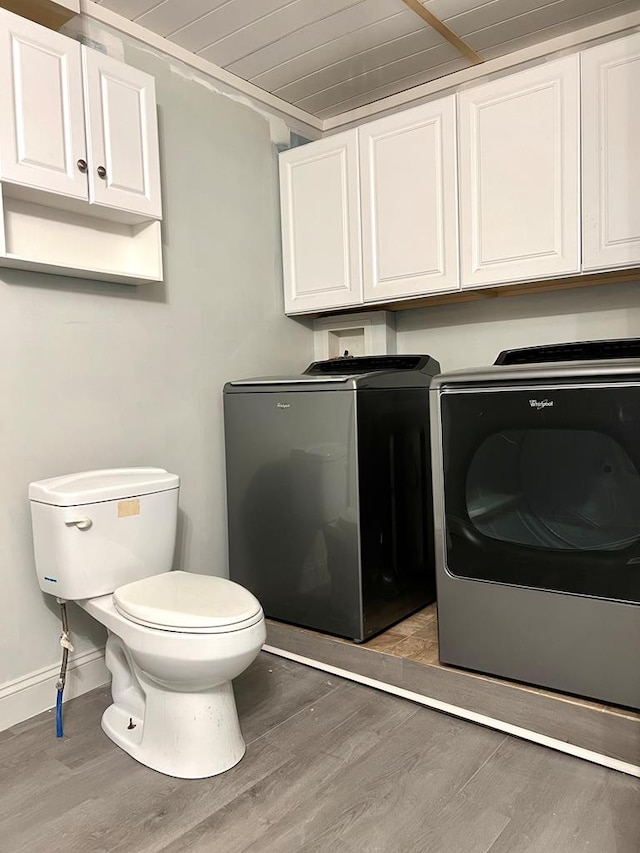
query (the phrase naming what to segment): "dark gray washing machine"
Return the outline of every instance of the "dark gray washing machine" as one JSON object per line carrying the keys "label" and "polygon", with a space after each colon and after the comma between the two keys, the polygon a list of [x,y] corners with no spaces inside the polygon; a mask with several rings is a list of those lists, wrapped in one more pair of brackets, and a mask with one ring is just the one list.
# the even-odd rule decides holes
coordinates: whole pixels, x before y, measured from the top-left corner
{"label": "dark gray washing machine", "polygon": [[440,657],[443,662],[640,709],[640,340],[550,346],[503,353],[495,366],[440,375],[431,387],[434,497]]}
{"label": "dark gray washing machine", "polygon": [[225,384],[224,394],[230,577],[257,595],[268,617],[362,641],[435,599],[435,581],[433,554],[428,389],[440,365],[430,356],[406,355],[335,359],[311,364],[303,375],[250,379]]}

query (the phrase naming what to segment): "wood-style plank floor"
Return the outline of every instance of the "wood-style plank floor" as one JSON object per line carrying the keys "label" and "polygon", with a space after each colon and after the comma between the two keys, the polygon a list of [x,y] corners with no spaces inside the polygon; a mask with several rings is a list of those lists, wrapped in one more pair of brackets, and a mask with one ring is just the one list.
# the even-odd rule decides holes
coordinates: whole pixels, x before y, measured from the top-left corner
{"label": "wood-style plank floor", "polygon": [[[394,656],[446,669],[451,668],[439,662],[437,605],[433,603],[396,624],[364,643],[362,647]],[[568,703],[606,711],[608,713],[627,717],[631,719],[640,720],[640,713],[631,709],[590,700],[585,698],[522,683],[511,682],[507,679],[503,679],[480,673],[473,673],[473,677],[496,683],[507,683],[521,690],[549,696]],[[351,641],[333,637],[337,641],[352,644]]]}
{"label": "wood-style plank floor", "polygon": [[467,714],[476,714],[497,721],[497,730],[504,730],[503,725],[512,725],[538,736],[551,738],[556,745],[569,744],[568,751],[577,748],[601,755],[603,763],[619,761],[640,768],[640,712],[548,689],[443,664],[439,659],[436,604],[432,604],[361,644],[332,635],[267,619],[267,650],[303,662],[311,662],[321,670],[328,667],[330,672],[350,673],[356,682],[364,678],[386,685],[392,694],[399,689],[424,697],[426,706],[435,701],[460,709],[462,719]]}
{"label": "wood-style plank floor", "polygon": [[168,778],[141,766],[108,740],[99,727],[100,715],[109,702],[108,689],[99,689],[65,706],[65,739],[55,739],[53,713],[43,714],[0,735],[0,849],[5,853],[246,853],[549,853],[635,853],[640,850],[640,780],[438,713],[399,698],[265,653],[234,683],[242,727],[249,749],[238,766],[214,779],[190,781]]}

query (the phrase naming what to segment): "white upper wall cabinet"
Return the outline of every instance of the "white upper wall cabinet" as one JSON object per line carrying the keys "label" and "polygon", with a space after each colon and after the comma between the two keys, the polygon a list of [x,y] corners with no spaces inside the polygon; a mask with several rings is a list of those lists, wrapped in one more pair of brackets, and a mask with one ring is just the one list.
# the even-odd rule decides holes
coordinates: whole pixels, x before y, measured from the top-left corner
{"label": "white upper wall cabinet", "polygon": [[461,262],[462,287],[475,287],[510,281],[531,280],[580,272],[579,213],[579,57],[574,55],[504,77],[459,94],[459,127]]}
{"label": "white upper wall cabinet", "polygon": [[459,285],[456,169],[455,96],[451,96],[362,126],[359,130],[362,206],[362,238],[364,293],[365,301],[384,300],[457,289]]}
{"label": "white upper wall cabinet", "polygon": [[309,312],[361,304],[362,294],[357,130],[353,130],[280,153],[280,178],[283,248],[283,263],[286,313]]}
{"label": "white upper wall cabinet", "polygon": [[83,49],[83,64],[89,164],[89,198],[92,203],[124,210],[154,218],[161,218],[161,200],[155,89],[154,79],[149,75],[95,51]]}
{"label": "white upper wall cabinet", "polygon": [[74,198],[140,218],[161,218],[160,174],[154,79],[147,74],[79,44],[75,41],[8,12],[0,9],[0,180],[7,183]]}
{"label": "white upper wall cabinet", "polygon": [[640,112],[638,108],[640,88],[640,32],[586,51],[582,54],[583,132],[583,270],[640,265]]}
{"label": "white upper wall cabinet", "polygon": [[281,181],[286,311],[296,313],[330,310],[363,302],[370,305],[437,293],[574,276],[582,272],[640,266],[640,110],[632,109],[640,86],[640,32],[495,79],[452,95],[369,123],[281,155]]}
{"label": "white upper wall cabinet", "polygon": [[158,143],[154,79],[148,75],[8,11],[0,9],[0,266],[136,284],[162,280],[161,204]]}
{"label": "white upper wall cabinet", "polygon": [[86,154],[80,55],[81,47],[77,42],[0,9],[0,179],[24,186],[33,187],[76,198],[87,198],[87,177],[78,166],[78,161],[86,160]]}

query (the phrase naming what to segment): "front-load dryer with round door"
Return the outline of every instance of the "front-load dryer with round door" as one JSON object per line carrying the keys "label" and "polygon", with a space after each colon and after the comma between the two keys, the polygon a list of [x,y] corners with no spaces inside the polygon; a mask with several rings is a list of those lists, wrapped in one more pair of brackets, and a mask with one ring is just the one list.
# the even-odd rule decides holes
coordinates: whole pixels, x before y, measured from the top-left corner
{"label": "front-load dryer with round door", "polygon": [[504,357],[498,366],[443,374],[435,378],[431,393],[434,500],[440,658],[447,663],[640,709],[640,394],[640,363],[637,340],[549,347]]}

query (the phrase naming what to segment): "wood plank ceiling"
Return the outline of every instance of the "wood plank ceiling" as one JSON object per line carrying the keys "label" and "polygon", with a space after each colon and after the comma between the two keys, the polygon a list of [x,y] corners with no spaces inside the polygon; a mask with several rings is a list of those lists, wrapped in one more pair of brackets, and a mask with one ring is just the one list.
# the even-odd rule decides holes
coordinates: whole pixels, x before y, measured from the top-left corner
{"label": "wood plank ceiling", "polygon": [[639,8],[639,0],[97,0],[103,6],[318,117],[329,118],[466,67]]}

